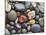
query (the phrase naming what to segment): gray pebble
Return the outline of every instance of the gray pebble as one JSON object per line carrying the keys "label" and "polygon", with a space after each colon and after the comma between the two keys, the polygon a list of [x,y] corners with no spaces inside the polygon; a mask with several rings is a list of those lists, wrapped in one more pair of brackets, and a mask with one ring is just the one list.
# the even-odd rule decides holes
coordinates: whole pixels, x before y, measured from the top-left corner
{"label": "gray pebble", "polygon": [[11,20],[15,20],[17,17],[16,12],[13,10],[12,9],[10,13],[8,13],[8,19]]}

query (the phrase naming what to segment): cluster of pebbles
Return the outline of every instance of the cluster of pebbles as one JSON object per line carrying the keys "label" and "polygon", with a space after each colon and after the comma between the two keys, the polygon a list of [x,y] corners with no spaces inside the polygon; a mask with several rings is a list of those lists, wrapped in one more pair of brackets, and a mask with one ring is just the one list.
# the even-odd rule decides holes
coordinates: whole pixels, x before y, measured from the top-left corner
{"label": "cluster of pebbles", "polygon": [[[10,34],[20,34],[33,33],[37,33],[44,32],[44,3],[42,2],[34,2],[22,1],[16,1],[14,0],[10,1],[12,0],[8,1],[6,0],[6,7],[5,11],[6,17],[6,22],[5,20],[6,24],[5,22],[6,34],[12,33]],[[7,31],[8,31],[8,32],[7,33]]]}

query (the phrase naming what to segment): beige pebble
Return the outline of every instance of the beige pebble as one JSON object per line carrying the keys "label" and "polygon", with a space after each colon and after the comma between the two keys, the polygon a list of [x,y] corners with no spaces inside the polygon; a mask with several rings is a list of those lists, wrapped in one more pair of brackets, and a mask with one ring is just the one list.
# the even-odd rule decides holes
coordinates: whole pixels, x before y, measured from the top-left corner
{"label": "beige pebble", "polygon": [[17,18],[16,14],[17,13],[13,10],[12,9],[10,13],[8,13],[8,19],[11,20],[15,20]]}
{"label": "beige pebble", "polygon": [[9,12],[11,9],[11,5],[7,3],[9,2],[7,0],[6,3],[5,8],[6,12]]}

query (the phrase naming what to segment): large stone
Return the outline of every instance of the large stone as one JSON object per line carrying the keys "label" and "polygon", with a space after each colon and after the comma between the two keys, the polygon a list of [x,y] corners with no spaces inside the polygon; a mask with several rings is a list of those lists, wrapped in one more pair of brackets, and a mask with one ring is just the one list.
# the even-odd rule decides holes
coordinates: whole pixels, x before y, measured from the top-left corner
{"label": "large stone", "polygon": [[41,28],[39,24],[35,24],[33,25],[32,26],[32,32],[37,33],[41,31]]}
{"label": "large stone", "polygon": [[11,8],[11,5],[7,3],[9,2],[7,0],[5,6],[5,11],[8,12],[10,12]]}
{"label": "large stone", "polygon": [[24,4],[20,3],[16,3],[15,5],[15,9],[19,11],[24,11],[25,9],[25,8]]}
{"label": "large stone", "polygon": [[16,12],[13,10],[12,9],[10,13],[8,13],[8,19],[11,20],[15,20],[17,17]]}

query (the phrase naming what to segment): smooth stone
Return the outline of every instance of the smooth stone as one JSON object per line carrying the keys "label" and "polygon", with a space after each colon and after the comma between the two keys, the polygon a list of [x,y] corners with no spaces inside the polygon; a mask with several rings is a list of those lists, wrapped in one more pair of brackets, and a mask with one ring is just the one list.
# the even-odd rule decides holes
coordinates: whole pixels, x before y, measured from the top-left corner
{"label": "smooth stone", "polygon": [[6,2],[6,6],[5,4],[6,7],[5,8],[6,12],[10,12],[11,8],[11,5],[7,3],[9,2],[7,0]]}
{"label": "smooth stone", "polygon": [[31,29],[31,27],[29,26],[27,26],[27,30],[30,31]]}
{"label": "smooth stone", "polygon": [[22,29],[22,33],[26,33],[28,31],[26,29]]}
{"label": "smooth stone", "polygon": [[16,33],[16,30],[11,30],[11,33],[14,34]]}
{"label": "smooth stone", "polygon": [[44,20],[43,22],[44,18],[39,18],[39,24],[42,26],[44,26]]}
{"label": "smooth stone", "polygon": [[14,21],[17,17],[16,12],[13,10],[12,9],[10,13],[8,13],[8,19]]}
{"label": "smooth stone", "polygon": [[18,21],[18,17],[15,21],[15,25]]}
{"label": "smooth stone", "polygon": [[25,23],[24,22],[21,26],[21,27],[26,29],[27,28],[27,24]]}
{"label": "smooth stone", "polygon": [[21,25],[20,24],[16,24],[17,29],[18,28],[21,28]]}
{"label": "smooth stone", "polygon": [[35,17],[35,11],[29,11],[27,15],[28,15],[29,19],[31,19]]}
{"label": "smooth stone", "polygon": [[10,24],[12,25],[16,24],[15,23],[11,21]]}
{"label": "smooth stone", "polygon": [[35,7],[36,7],[36,3],[34,2],[32,2],[32,6]]}
{"label": "smooth stone", "polygon": [[8,28],[10,28],[10,25],[8,24],[5,26]]}
{"label": "smooth stone", "polygon": [[36,19],[39,20],[40,16],[39,18],[39,15],[36,15]]}
{"label": "smooth stone", "polygon": [[45,7],[43,2],[41,3],[40,4],[38,7],[40,11],[44,13],[44,7]]}
{"label": "smooth stone", "polygon": [[36,15],[39,14],[39,8],[37,7],[34,9],[36,10],[35,13]]}
{"label": "smooth stone", "polygon": [[30,2],[26,2],[25,5],[26,8],[30,8]]}
{"label": "smooth stone", "polygon": [[5,29],[5,35],[10,35],[10,31],[9,33],[8,29]]}
{"label": "smooth stone", "polygon": [[29,21],[30,26],[31,24],[35,24],[35,20],[33,19]]}
{"label": "smooth stone", "polygon": [[32,10],[32,15],[34,19],[35,16],[35,12],[36,11]]}
{"label": "smooth stone", "polygon": [[15,6],[16,10],[23,11],[25,10],[25,8],[24,4],[20,3],[16,3]]}
{"label": "smooth stone", "polygon": [[22,23],[27,21],[27,17],[25,15],[21,15],[18,19],[19,22]]}
{"label": "smooth stone", "polygon": [[41,28],[39,24],[35,24],[33,25],[32,26],[32,32],[37,33],[41,31]]}

